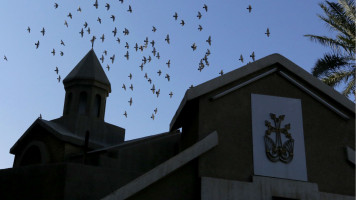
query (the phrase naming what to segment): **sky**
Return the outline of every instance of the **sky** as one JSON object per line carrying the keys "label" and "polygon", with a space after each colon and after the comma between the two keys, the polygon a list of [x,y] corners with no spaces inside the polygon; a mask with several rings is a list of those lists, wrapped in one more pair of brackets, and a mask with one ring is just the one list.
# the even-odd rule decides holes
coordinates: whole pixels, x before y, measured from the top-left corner
{"label": "sky", "polygon": [[[46,120],[52,120],[62,116],[65,92],[62,82],[57,81],[58,76],[54,70],[57,66],[62,80],[69,73],[91,48],[90,40],[95,34],[94,50],[99,59],[103,55],[104,49],[108,52],[102,65],[111,83],[112,90],[107,99],[105,121],[126,129],[126,140],[162,133],[169,130],[169,125],[186,91],[191,85],[196,86],[218,76],[221,70],[226,73],[245,65],[253,60],[249,57],[253,51],[257,60],[274,53],[279,53],[309,72],[318,58],[330,50],[302,36],[306,34],[331,35],[330,31],[316,15],[322,13],[317,0],[302,1],[298,0],[223,0],[219,1],[207,0],[158,0],[142,1],[126,0],[122,3],[118,0],[98,0],[98,10],[93,5],[96,0],[58,0],[54,1],[44,0],[19,0],[15,1],[5,0],[0,7],[0,93],[0,169],[12,167],[14,156],[8,153],[11,147],[40,115]],[[134,44],[143,45],[147,36],[150,43],[154,39],[156,49],[160,55],[160,59],[153,56],[151,43],[141,51],[135,51]],[[211,53],[208,57],[209,64],[200,73],[198,69],[200,61],[204,56],[208,48]],[[144,65],[143,72],[140,67],[143,57],[151,56],[152,61]],[[150,91],[152,84],[161,91],[158,97]],[[90,35],[83,25],[86,21],[91,31]],[[151,85],[144,77],[145,73],[152,79]],[[156,107],[158,111],[153,121],[151,117]],[[169,45],[165,40],[167,33],[171,39]],[[126,27],[129,31],[129,36],[122,33]],[[178,20],[173,19],[174,12],[178,12]],[[124,56],[128,50],[130,56],[128,61]],[[194,51],[191,46],[194,42],[198,48]],[[116,38],[111,32],[117,27]],[[265,34],[268,27],[270,31],[270,38]],[[104,43],[99,39],[104,33],[105,37]],[[211,36],[211,46],[205,41]],[[239,60],[240,54],[245,58],[243,63]],[[115,54],[114,63],[108,58]],[[203,9],[204,3],[208,6],[208,12]],[[131,107],[128,102],[130,98],[134,99]],[[252,8],[251,13],[246,9],[250,4]],[[78,33],[84,28],[84,37]],[[165,64],[169,59],[171,63],[169,68]],[[105,6],[106,2],[110,4],[109,11]],[[53,49],[57,52],[54,56],[50,53]],[[162,70],[162,76],[157,75],[158,70]],[[34,45],[40,40],[39,49]],[[115,22],[109,17],[115,14]],[[197,16],[199,11],[202,15],[200,20]],[[44,26],[45,36],[40,32]],[[202,31],[197,30],[199,25],[203,27]],[[156,32],[151,31],[153,26],[157,28]],[[170,82],[165,77],[167,73],[170,77]],[[101,25],[97,20],[99,16],[102,21]],[[185,23],[184,27],[180,24],[182,19]],[[122,87],[123,83],[127,88],[126,92]],[[129,4],[133,13],[128,12]],[[129,49],[124,48],[127,41]],[[133,91],[128,88],[132,83]],[[60,44],[62,39],[66,46]],[[26,31],[29,26],[32,32]],[[108,72],[106,65],[111,66]],[[6,62],[2,56],[8,57]],[[58,2],[58,8],[53,7]],[[72,19],[67,16],[72,13]],[[64,25],[67,20],[68,28]],[[128,77],[131,72],[132,80]],[[172,91],[173,97],[168,96]],[[126,110],[127,118],[123,115]],[[81,12],[77,11],[80,6]]]}

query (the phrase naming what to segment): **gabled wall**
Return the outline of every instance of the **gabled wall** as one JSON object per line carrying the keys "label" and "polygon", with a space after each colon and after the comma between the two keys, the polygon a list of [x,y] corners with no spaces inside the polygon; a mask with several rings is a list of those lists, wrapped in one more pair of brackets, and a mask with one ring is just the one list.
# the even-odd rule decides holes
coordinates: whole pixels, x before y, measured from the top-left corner
{"label": "gabled wall", "polygon": [[254,76],[246,77],[200,97],[199,100],[199,123],[198,127],[200,139],[206,134],[215,130],[219,133],[219,144],[216,148],[200,157],[199,162],[199,175],[202,176],[236,180],[243,181],[250,181],[253,175],[252,138],[251,107],[251,93],[292,98],[301,99],[302,105],[303,123],[308,180],[318,184],[320,191],[332,193],[336,193],[348,195],[354,195],[355,179],[354,166],[347,161],[345,147],[349,146],[354,149],[355,134],[355,119],[354,114],[349,112],[345,109],[334,102],[308,86],[310,89],[332,105],[348,115],[350,119],[346,120],[341,117],[281,76],[276,72],[241,88],[213,101],[210,100],[211,97],[245,81]]}

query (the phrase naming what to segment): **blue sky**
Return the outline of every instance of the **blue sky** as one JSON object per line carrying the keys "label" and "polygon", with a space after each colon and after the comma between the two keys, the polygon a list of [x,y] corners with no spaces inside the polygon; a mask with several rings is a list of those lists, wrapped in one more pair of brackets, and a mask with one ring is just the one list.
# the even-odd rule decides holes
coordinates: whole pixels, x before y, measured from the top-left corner
{"label": "blue sky", "polygon": [[[58,66],[62,80],[91,48],[90,40],[94,34],[97,39],[93,48],[99,58],[105,50],[109,51],[102,66],[110,65],[110,71],[105,71],[111,83],[112,91],[107,100],[105,121],[126,128],[126,140],[168,131],[170,122],[189,85],[197,85],[218,76],[220,71],[228,72],[243,66],[252,59],[248,56],[254,51],[257,60],[273,53],[278,53],[286,57],[309,72],[314,64],[328,49],[302,36],[306,34],[331,35],[325,25],[318,19],[317,14],[322,14],[318,4],[319,0],[302,1],[292,0],[261,0],[257,1],[245,0],[226,0],[220,1],[198,0],[182,0],[178,1],[166,0],[137,1],[127,0],[122,4],[117,0],[98,0],[99,8],[95,9],[93,0],[60,0],[56,1],[40,0],[29,1],[25,0],[12,1],[5,0],[0,7],[1,30],[0,35],[0,92],[0,169],[12,167],[13,157],[8,151],[11,147],[41,113],[44,119],[49,120],[62,116],[65,91],[62,83],[58,83],[54,68]],[[142,52],[133,50],[135,43],[142,46],[146,37],[151,41],[155,40],[155,48],[160,54],[160,60],[153,57],[151,44]],[[201,73],[197,70],[199,62],[208,48],[211,52],[209,59],[210,66],[204,68]],[[150,90],[151,86],[143,76],[146,72],[157,88],[162,92],[158,99]],[[82,39],[79,33],[86,20],[91,30],[90,36],[86,31]],[[144,56],[154,58],[141,71],[139,67]],[[128,87],[133,83],[134,91],[121,89],[124,83]],[[157,106],[158,112],[154,121],[150,117]],[[130,54],[130,60],[123,58],[127,50]],[[47,30],[44,37],[40,32],[43,26]],[[122,32],[126,27],[130,35],[124,36]],[[115,61],[112,65],[109,57],[115,54]],[[264,34],[269,27],[271,34],[269,38]],[[179,13],[177,22],[172,16],[175,12]],[[170,45],[164,39],[168,33],[170,37]],[[112,32],[116,26],[118,34],[115,38]],[[210,35],[212,39],[211,47],[206,41]],[[194,52],[190,46],[194,43],[198,46]],[[201,19],[196,18],[199,10],[203,14]],[[170,59],[172,67],[168,68],[165,63]],[[103,33],[106,39],[103,43],[99,39]],[[167,74],[172,78],[169,82],[163,77]],[[250,14],[246,9],[249,5],[253,6]],[[111,8],[107,11],[104,5],[110,3]],[[242,53],[244,60],[243,64],[238,59]],[[133,105],[129,107],[128,100],[132,97]],[[208,13],[202,8],[205,3],[208,7]],[[37,50],[34,44],[40,40],[40,45]],[[111,14],[116,16],[115,23],[110,18]],[[58,9],[53,8],[55,1],[59,4]],[[57,51],[55,57],[51,53],[53,48]],[[133,12],[126,12],[130,4]],[[129,49],[125,49],[125,41],[130,45]],[[158,77],[157,70],[162,70],[162,75]],[[132,81],[127,77],[131,72],[133,76]],[[172,90],[174,95],[171,99],[168,95]],[[198,25],[203,27],[202,32],[198,31]],[[157,28],[157,32],[152,32],[152,26]],[[99,16],[102,20],[101,24],[96,20]],[[5,54],[9,61],[1,59]],[[116,41],[117,36],[121,41],[119,45]],[[127,119],[123,114],[126,110],[128,114]],[[70,12],[74,18],[66,17]],[[64,25],[65,19],[68,23],[68,28]],[[59,44],[62,39],[66,46]],[[82,12],[76,11],[80,5]],[[180,25],[182,18],[186,24]],[[59,51],[63,51],[64,55],[60,56]],[[29,25],[31,33],[26,30]]]}

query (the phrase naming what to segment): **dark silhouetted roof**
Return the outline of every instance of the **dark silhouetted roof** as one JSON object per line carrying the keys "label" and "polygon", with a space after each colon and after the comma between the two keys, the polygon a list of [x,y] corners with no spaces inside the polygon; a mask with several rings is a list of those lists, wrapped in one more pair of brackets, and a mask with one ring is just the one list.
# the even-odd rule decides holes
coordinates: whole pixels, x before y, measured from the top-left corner
{"label": "dark silhouetted roof", "polygon": [[85,56],[74,68],[64,79],[63,82],[65,84],[74,80],[94,80],[109,86],[110,88],[110,83],[98,59],[93,49],[91,49]]}

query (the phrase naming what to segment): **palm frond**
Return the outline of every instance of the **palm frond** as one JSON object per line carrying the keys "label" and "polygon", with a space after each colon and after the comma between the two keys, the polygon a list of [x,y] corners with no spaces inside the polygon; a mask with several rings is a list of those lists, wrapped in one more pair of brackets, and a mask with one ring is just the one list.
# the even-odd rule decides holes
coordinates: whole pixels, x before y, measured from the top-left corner
{"label": "palm frond", "polygon": [[332,73],[335,73],[341,67],[347,64],[347,59],[338,55],[339,54],[332,54],[328,53],[330,54],[324,54],[324,57],[317,60],[316,64],[315,65],[312,69],[312,73],[314,77],[315,76],[319,78],[325,78],[323,77],[328,76]]}
{"label": "palm frond", "polygon": [[330,73],[330,75],[321,79],[324,83],[332,87],[334,87],[338,85],[343,81],[345,81],[346,82],[352,74],[350,73],[352,72],[342,71],[335,71],[337,72]]}
{"label": "palm frond", "polygon": [[348,97],[352,92],[354,96],[355,94],[356,96],[355,91],[355,78],[353,78],[346,86],[342,92],[342,94]]}
{"label": "palm frond", "polygon": [[308,34],[303,36],[308,37],[309,37],[310,40],[316,42],[317,42],[325,46],[328,46],[339,52],[340,52],[340,48],[341,46],[344,50],[348,51],[348,46],[345,44],[337,40],[330,38],[326,36],[320,36]]}

